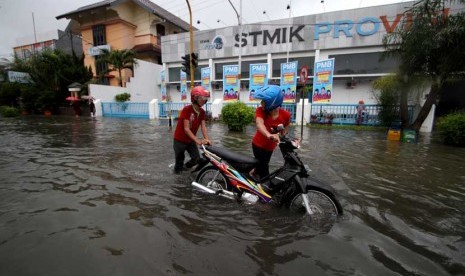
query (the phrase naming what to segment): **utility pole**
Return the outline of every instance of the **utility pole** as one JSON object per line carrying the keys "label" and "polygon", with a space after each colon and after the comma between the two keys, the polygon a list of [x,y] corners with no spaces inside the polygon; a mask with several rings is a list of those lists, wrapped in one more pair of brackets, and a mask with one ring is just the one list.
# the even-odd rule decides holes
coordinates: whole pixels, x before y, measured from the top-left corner
{"label": "utility pole", "polygon": [[32,12],[33,27],[34,33],[34,39],[35,43],[37,43],[37,39],[36,32],[35,24],[34,13]]}
{"label": "utility pole", "polygon": [[[186,0],[186,2],[188,6],[190,18],[190,47],[189,54],[190,58],[192,56],[193,50],[193,33],[192,18],[192,14],[190,5],[189,0]],[[191,81],[190,83],[191,91],[194,87],[194,68],[192,62],[192,58],[191,58],[190,59],[190,79]]]}
{"label": "utility pole", "polygon": [[239,45],[238,64],[238,73],[239,87],[238,100],[240,99],[241,83],[241,62],[242,42],[242,19],[241,15],[242,11],[242,0],[240,0],[240,13],[238,13],[236,9],[230,0],[228,0],[231,5],[233,8],[237,16],[238,22],[238,26],[239,32],[238,37],[239,35]]}

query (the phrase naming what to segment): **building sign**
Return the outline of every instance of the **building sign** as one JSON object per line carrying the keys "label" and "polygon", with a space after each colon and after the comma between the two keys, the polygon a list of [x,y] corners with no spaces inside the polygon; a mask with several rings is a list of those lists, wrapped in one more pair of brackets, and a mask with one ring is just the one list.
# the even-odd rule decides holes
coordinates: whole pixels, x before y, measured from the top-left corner
{"label": "building sign", "polygon": [[223,46],[225,43],[226,42],[224,37],[220,35],[218,35],[213,38],[211,44],[209,40],[200,40],[201,48],[208,50],[214,49],[215,50],[219,50],[223,48]]}
{"label": "building sign", "polygon": [[88,53],[90,56],[94,56],[101,55],[102,53],[102,49],[104,49],[108,51],[110,51],[110,45],[98,45],[100,46],[91,47],[88,49]]}
{"label": "building sign", "polygon": [[181,70],[180,73],[180,87],[181,97],[181,101],[185,101],[187,98],[187,74]]}
{"label": "building sign", "polygon": [[167,101],[166,88],[165,71],[163,71],[165,70],[161,71],[160,76],[161,74],[161,92],[162,100],[163,102]]}
{"label": "building sign", "polygon": [[201,84],[203,88],[207,90],[211,93],[212,92],[211,85],[211,75],[210,77],[211,72],[211,68],[209,67],[205,67],[201,69]]}
{"label": "building sign", "polygon": [[29,74],[24,72],[8,71],[8,80],[9,82],[26,83],[30,83],[31,81],[31,79]]}
{"label": "building sign", "polygon": [[223,68],[223,86],[224,90],[223,99],[225,101],[231,101],[238,100],[239,83],[238,74],[239,70],[238,69],[238,65],[224,65]]}
{"label": "building sign", "polygon": [[331,98],[333,91],[332,87],[333,81],[333,75],[335,58],[331,59],[318,61],[314,65],[314,78],[312,98],[312,103],[331,103]]}
{"label": "building sign", "polygon": [[254,98],[254,94],[257,89],[268,84],[268,64],[264,63],[265,64],[250,64],[250,79],[249,84],[250,82],[249,89],[250,89],[249,94],[249,100],[252,101],[258,101]]}
{"label": "building sign", "polygon": [[293,61],[295,62],[282,63],[281,66],[281,72],[280,87],[281,87],[284,98],[284,102],[295,102],[296,93],[297,77],[298,61]]}

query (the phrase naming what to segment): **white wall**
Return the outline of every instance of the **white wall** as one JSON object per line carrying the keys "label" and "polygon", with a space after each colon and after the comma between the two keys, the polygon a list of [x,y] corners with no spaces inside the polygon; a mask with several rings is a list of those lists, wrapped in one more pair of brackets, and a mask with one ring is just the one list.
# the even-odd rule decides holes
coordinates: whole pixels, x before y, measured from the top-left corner
{"label": "white wall", "polygon": [[149,102],[155,98],[161,99],[160,84],[160,73],[162,70],[162,65],[157,64],[140,60],[137,60],[137,64],[134,69],[134,77],[130,78],[130,81],[126,83],[128,91],[131,95],[131,102]]}
{"label": "white wall", "polygon": [[101,85],[100,85],[93,84],[89,85],[89,95],[93,96],[96,100],[97,99],[101,100],[101,102],[115,102],[115,98],[114,100],[115,95],[123,93],[128,92],[128,89],[124,87],[115,86]]}
{"label": "white wall", "polygon": [[161,99],[160,84],[160,73],[162,69],[162,66],[157,64],[140,60],[137,60],[137,64],[134,69],[134,75],[126,85],[127,87],[100,85],[93,84],[89,86],[89,94],[95,98],[99,99],[103,102],[114,102],[115,95],[123,93],[127,93],[131,94],[131,102],[149,102],[153,99]]}

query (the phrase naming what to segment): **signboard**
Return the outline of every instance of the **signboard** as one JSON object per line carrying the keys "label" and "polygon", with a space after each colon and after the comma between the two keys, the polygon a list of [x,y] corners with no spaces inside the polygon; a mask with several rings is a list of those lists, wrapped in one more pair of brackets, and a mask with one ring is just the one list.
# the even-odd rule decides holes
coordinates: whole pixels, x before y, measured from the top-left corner
{"label": "signboard", "polygon": [[180,87],[181,97],[181,101],[185,101],[187,98],[187,74],[181,70],[180,73]]}
{"label": "signboard", "polygon": [[238,65],[224,65],[223,68],[223,86],[224,90],[223,99],[225,101],[233,101],[238,100],[239,83],[238,74],[239,70],[238,69]]}
{"label": "signboard", "polygon": [[256,101],[258,100],[254,98],[254,94],[257,89],[264,86],[268,84],[268,64],[264,63],[265,64],[250,64],[250,71],[249,100],[252,101]]}
{"label": "signboard", "polygon": [[280,86],[282,90],[284,99],[284,102],[295,102],[296,95],[297,77],[297,73],[298,63],[299,62],[295,61],[294,62],[282,63],[281,66],[281,75]]}
{"label": "signboard", "polygon": [[303,65],[300,71],[300,82],[304,87],[307,81],[308,75],[308,67],[304,65],[304,67]]}
{"label": "signboard", "polygon": [[28,83],[32,82],[29,74],[24,72],[8,71],[8,78],[9,82]]}
{"label": "signboard", "polygon": [[161,74],[161,92],[162,100],[163,102],[167,101],[166,88],[165,73],[164,69],[160,74]]}
{"label": "signboard", "polygon": [[333,83],[333,78],[334,64],[335,60],[333,57],[332,59],[317,61],[314,66],[314,78],[312,98],[312,103],[331,103],[331,98],[333,91],[332,87]]}
{"label": "signboard", "polygon": [[106,44],[108,45],[101,45],[89,48],[88,51],[89,56],[95,56],[103,54],[101,50],[104,49],[108,51],[110,51],[110,45]]}
{"label": "signboard", "polygon": [[210,67],[205,67],[201,69],[201,84],[203,88],[207,90],[211,93],[212,93],[211,84],[211,78],[210,71],[211,73]]}

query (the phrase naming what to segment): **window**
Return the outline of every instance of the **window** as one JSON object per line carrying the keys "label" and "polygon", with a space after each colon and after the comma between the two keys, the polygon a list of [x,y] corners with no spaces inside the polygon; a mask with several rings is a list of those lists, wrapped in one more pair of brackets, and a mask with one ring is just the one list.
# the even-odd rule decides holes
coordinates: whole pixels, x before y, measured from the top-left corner
{"label": "window", "polygon": [[98,78],[102,80],[102,84],[108,85],[109,83],[109,82],[108,78],[104,77],[108,70],[108,64],[105,62],[100,58],[96,57],[95,62],[96,74],[98,77]]}
{"label": "window", "polygon": [[365,53],[357,54],[335,55],[330,55],[329,58],[335,58],[335,68],[334,70],[336,75],[364,74],[385,73],[389,73],[396,69],[399,65],[399,59],[395,57],[391,57],[388,59],[382,60],[382,53]]}
{"label": "window", "polygon": [[106,44],[106,40],[105,25],[96,25],[92,27],[93,37],[93,45],[95,46],[104,45]]}
{"label": "window", "polygon": [[[299,69],[305,64],[308,68],[308,76],[312,76],[313,74],[314,60],[315,60],[313,56],[306,56],[308,57],[304,57],[290,58],[289,57],[288,62],[292,62],[297,61],[298,63],[298,74],[300,73]],[[281,76],[281,64],[283,63],[287,63],[286,58],[281,58],[283,59],[275,59],[273,60],[272,77],[276,78],[280,78]]]}

